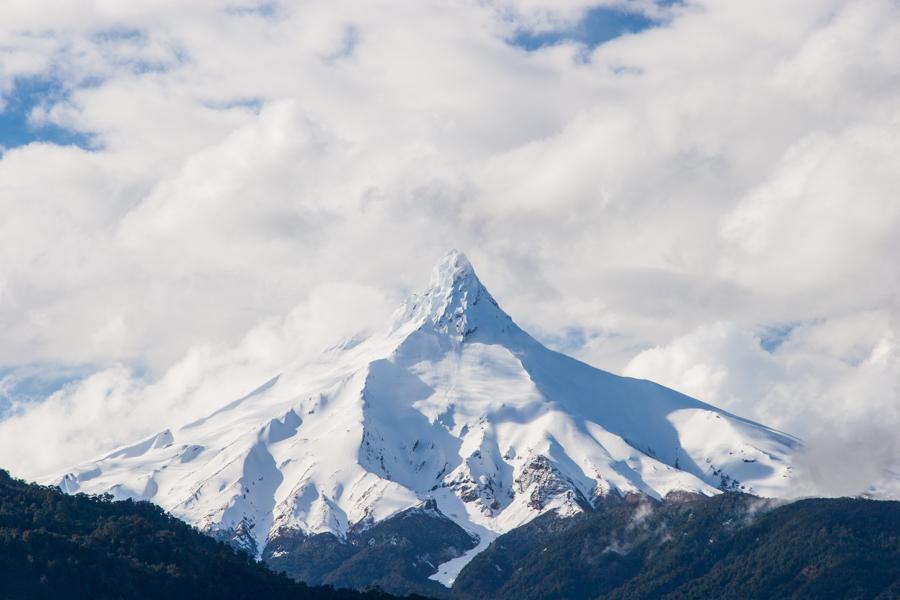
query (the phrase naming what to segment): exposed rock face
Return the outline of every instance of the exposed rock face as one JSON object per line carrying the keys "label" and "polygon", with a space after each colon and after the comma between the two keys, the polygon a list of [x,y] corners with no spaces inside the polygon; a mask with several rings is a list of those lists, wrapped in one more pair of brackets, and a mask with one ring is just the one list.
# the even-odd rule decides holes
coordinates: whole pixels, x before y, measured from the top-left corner
{"label": "exposed rock face", "polygon": [[417,507],[408,509],[389,519],[372,524],[353,527],[343,539],[329,533],[307,535],[297,530],[283,530],[271,538],[261,558],[275,571],[283,571],[295,579],[313,584],[323,584],[360,589],[377,586],[385,591],[402,595],[417,593],[434,597],[446,597],[449,590],[428,578],[436,572],[438,565],[460,556],[479,542],[478,538],[468,533],[439,511],[435,502],[431,499]]}
{"label": "exposed rock face", "polygon": [[253,556],[258,556],[259,550],[253,532],[255,524],[248,519],[241,519],[234,528],[212,528],[207,530],[207,533],[213,537]]}
{"label": "exposed rock face", "polygon": [[526,494],[528,499],[527,503],[530,508],[539,512],[554,501],[561,507],[573,511],[577,508],[587,508],[591,506],[574,482],[559,471],[545,455],[535,455],[528,461],[515,481],[515,488],[517,493]]}

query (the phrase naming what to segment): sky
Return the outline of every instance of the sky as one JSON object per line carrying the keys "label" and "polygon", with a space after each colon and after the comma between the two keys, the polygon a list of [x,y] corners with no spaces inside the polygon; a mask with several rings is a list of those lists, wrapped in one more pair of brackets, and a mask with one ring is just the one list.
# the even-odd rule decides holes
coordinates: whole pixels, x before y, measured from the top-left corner
{"label": "sky", "polygon": [[74,464],[241,396],[283,368],[360,329],[381,327],[406,294],[425,285],[430,268],[451,247],[465,252],[492,293],[518,323],[549,345],[605,370],[656,381],[807,440],[811,493],[855,493],[890,470],[900,474],[900,289],[900,5],[894,0],[686,0],[682,2],[557,0],[212,1],[7,0],[0,7],[0,420],[0,465],[25,478],[53,475]]}

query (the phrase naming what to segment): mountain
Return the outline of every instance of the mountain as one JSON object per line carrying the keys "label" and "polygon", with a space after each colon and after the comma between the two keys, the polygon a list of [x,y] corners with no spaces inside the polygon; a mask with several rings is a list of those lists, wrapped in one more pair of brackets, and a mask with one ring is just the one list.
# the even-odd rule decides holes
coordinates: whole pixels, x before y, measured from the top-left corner
{"label": "mountain", "polygon": [[[435,267],[427,290],[408,299],[384,331],[347,340],[312,362],[292,365],[247,395],[227,403],[202,420],[180,424],[174,414],[172,428],[68,471],[54,482],[66,492],[110,493],[113,497],[149,500],[205,531],[312,582],[337,581],[356,586],[376,557],[393,565],[390,591],[442,595],[463,566],[498,536],[549,512],[564,516],[577,515],[604,500],[634,493],[657,499],[677,490],[713,496],[726,489],[776,497],[786,495],[792,478],[791,456],[801,445],[796,439],[651,382],[616,376],[546,348],[515,324],[481,283],[466,257],[452,251]],[[395,554],[401,538],[366,537],[366,531],[408,515],[410,510],[428,516],[442,536],[402,538],[407,554]],[[320,551],[330,559],[314,567],[306,563]],[[412,563],[408,574],[397,561]]]}
{"label": "mountain", "polygon": [[127,598],[131,600],[167,598],[220,600],[254,598],[305,600],[390,600],[386,594],[373,592],[364,594],[345,590],[338,591],[328,588],[311,588],[270,571],[250,557],[204,535],[150,503],[129,501],[112,502],[109,498],[65,495],[56,488],[34,485],[13,479],[0,469],[0,596],[3,600],[82,599],[99,600]]}
{"label": "mountain", "polygon": [[454,600],[541,600],[552,597],[573,600],[707,599],[716,598],[769,600],[779,598],[821,600],[826,598],[895,600],[900,597],[900,502],[859,499],[806,499],[788,504],[737,493],[727,493],[711,497],[681,494],[664,502],[636,496],[620,502],[607,502],[596,509],[565,520],[549,513],[499,538],[465,567],[453,587]]}

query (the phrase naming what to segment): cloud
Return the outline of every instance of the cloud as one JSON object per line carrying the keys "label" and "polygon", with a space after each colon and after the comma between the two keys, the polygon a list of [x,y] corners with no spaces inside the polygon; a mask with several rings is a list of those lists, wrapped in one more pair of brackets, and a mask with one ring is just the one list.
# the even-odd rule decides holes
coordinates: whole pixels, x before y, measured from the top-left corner
{"label": "cloud", "polygon": [[[900,9],[892,0],[696,1],[681,3],[522,0],[366,3],[337,0],[300,3],[218,2],[12,2],[0,7],[0,96],[6,101],[23,77],[50,82],[62,93],[30,113],[32,122],[92,136],[85,148],[33,142],[0,154],[0,365],[14,371],[38,365],[96,373],[4,421],[0,461],[34,473],[50,466],[56,453],[84,457],[158,425],[164,412],[194,384],[161,385],[190,363],[199,382],[211,373],[232,387],[187,403],[198,408],[240,394],[258,376],[301,350],[272,340],[272,357],[238,356],[261,323],[278,323],[328,285],[358,286],[392,302],[423,282],[432,263],[451,246],[465,250],[498,300],[522,325],[603,368],[647,376],[810,439],[833,425],[879,438],[896,411],[895,356],[900,211],[894,195],[899,186]],[[573,41],[526,50],[509,42],[518,31],[564,32],[598,6],[643,13],[661,25],[589,47]],[[31,456],[27,426],[65,440]],[[95,436],[87,419],[107,408],[116,439]],[[310,336],[317,342],[356,323],[352,313]],[[129,422],[125,398],[135,395],[147,412]],[[221,375],[252,359],[262,365],[232,379]],[[769,353],[759,343],[774,330],[788,332]],[[78,436],[61,428],[77,422]]]}
{"label": "cloud", "polygon": [[887,482],[900,466],[900,447],[894,434],[900,426],[900,352],[889,314],[871,313],[795,326],[772,354],[764,351],[759,336],[724,322],[703,326],[665,345],[642,351],[624,367],[624,374],[639,377],[651,377],[661,383],[776,428],[801,435],[807,445],[795,466],[798,482],[793,491],[798,495],[854,495],[881,486],[897,485]]}
{"label": "cloud", "polygon": [[[4,466],[19,476],[35,478],[56,474],[79,460],[100,455],[118,446],[172,426],[172,419],[186,423],[206,415],[223,405],[246,394],[279,373],[292,362],[317,359],[327,346],[385,320],[390,312],[381,292],[357,285],[337,283],[317,286],[305,302],[297,305],[284,317],[265,320],[251,329],[236,346],[197,345],[158,377],[149,378],[132,368],[122,365],[112,366],[68,383],[42,401],[16,396],[0,424],[0,454],[4,459]],[[9,376],[0,380],[0,395],[16,382]]]}
{"label": "cloud", "polygon": [[[719,322],[701,326],[694,331],[673,341],[667,345],[644,350],[631,359],[623,370],[623,374],[636,377],[651,377],[656,381],[735,412],[745,412],[751,407],[742,405],[747,399],[756,402],[770,392],[773,386],[785,379],[784,366],[773,356],[764,351],[760,344],[760,339],[751,333],[739,330],[731,324]],[[761,412],[758,407],[752,412]]]}

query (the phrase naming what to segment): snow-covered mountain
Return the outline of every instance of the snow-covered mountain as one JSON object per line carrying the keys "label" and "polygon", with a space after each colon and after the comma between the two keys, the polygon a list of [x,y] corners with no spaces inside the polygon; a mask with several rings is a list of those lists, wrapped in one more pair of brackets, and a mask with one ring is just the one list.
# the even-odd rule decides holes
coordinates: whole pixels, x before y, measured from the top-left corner
{"label": "snow-covered mountain", "polygon": [[348,341],[325,352],[318,361],[290,368],[199,421],[179,425],[72,470],[56,481],[63,490],[147,499],[203,529],[231,539],[261,556],[273,539],[329,533],[341,539],[416,506],[449,519],[480,539],[476,548],[442,566],[434,578],[450,580],[469,558],[496,536],[553,509],[564,515],[584,510],[606,496],[636,492],[659,498],[679,489],[713,495],[726,488],[770,496],[785,495],[791,480],[791,455],[801,444],[795,439],[651,382],[615,376],[546,348],[517,326],[490,295],[463,254],[451,252],[434,269],[428,289],[405,302],[385,332]]}

